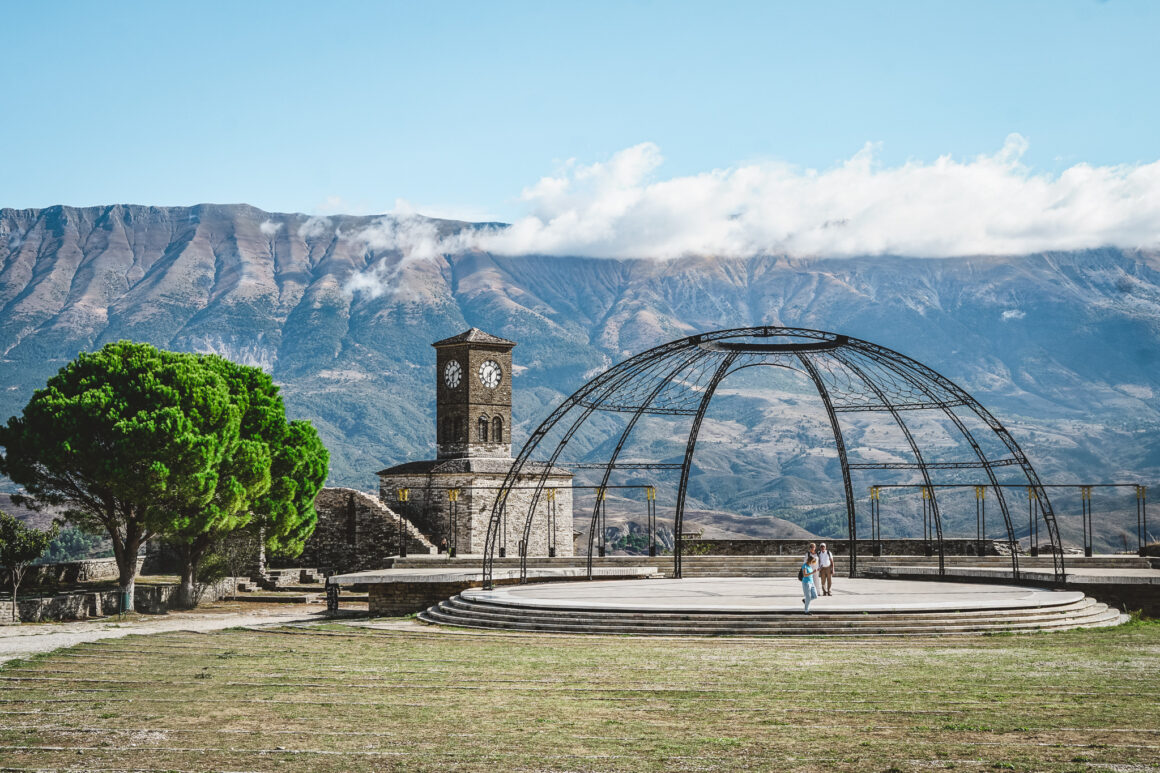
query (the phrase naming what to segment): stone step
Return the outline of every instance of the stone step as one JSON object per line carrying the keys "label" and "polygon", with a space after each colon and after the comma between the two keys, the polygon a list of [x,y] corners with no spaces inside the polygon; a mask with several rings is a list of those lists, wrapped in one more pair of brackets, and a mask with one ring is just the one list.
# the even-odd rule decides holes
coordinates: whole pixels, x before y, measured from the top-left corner
{"label": "stone step", "polygon": [[843,625],[822,613],[795,616],[791,622],[766,625],[720,625],[692,623],[649,626],[627,623],[596,623],[581,621],[567,623],[527,620],[499,623],[445,614],[433,607],[418,616],[424,621],[474,628],[584,634],[708,636],[716,635],[773,636],[844,635],[897,635],[972,634],[1003,631],[1026,631],[1059,630],[1082,627],[1096,627],[1119,624],[1122,616],[1117,613],[1101,613],[1080,617],[1069,617],[1046,621],[1024,621],[1014,618],[987,623],[975,622],[958,624],[954,621],[937,624],[922,623],[889,624],[884,619],[859,626]]}
{"label": "stone step", "polygon": [[[567,622],[581,620],[595,624],[611,621],[661,625],[692,620],[708,624],[754,624],[781,623],[801,621],[801,612],[705,613],[676,612],[662,613],[551,610],[543,609],[528,610],[498,605],[482,605],[456,597],[437,606],[444,614],[500,621],[518,621],[527,620]],[[1071,605],[1063,605],[1059,608],[1040,608],[1033,610],[981,610],[965,613],[923,612],[868,613],[816,612],[848,626],[882,625],[881,617],[891,623],[940,622],[951,619],[962,622],[991,622],[1016,618],[1025,622],[1083,616],[1102,613],[1108,607],[1090,599]]]}
{"label": "stone step", "polygon": [[320,598],[322,594],[273,593],[250,592],[248,593],[222,597],[222,600],[229,601],[260,603],[280,603],[299,604],[316,603]]}
{"label": "stone step", "polygon": [[701,612],[695,611],[659,612],[607,609],[595,610],[531,607],[455,597],[421,612],[418,618],[430,623],[485,629],[568,633],[705,636],[716,635],[796,636],[801,635],[898,635],[975,634],[1000,631],[1058,630],[1119,624],[1125,618],[1119,612],[1089,598],[1053,606],[964,611],[850,612],[816,612],[809,616],[794,612]]}
{"label": "stone step", "polygon": [[[595,609],[505,604],[499,601],[480,601],[457,596],[439,603],[464,610],[478,609],[496,614],[511,614],[519,616],[536,615],[584,615],[588,617],[617,617],[621,619],[626,616],[637,615],[655,619],[662,617],[675,620],[683,620],[692,615],[707,619],[711,617],[722,620],[752,620],[756,617],[798,616],[797,610],[790,612],[762,611],[763,610],[729,612],[721,611],[682,611],[664,612],[626,607],[622,609]],[[919,619],[923,617],[952,615],[964,620],[974,616],[993,616],[997,614],[1054,614],[1084,611],[1102,603],[1089,597],[1084,597],[1078,601],[1064,602],[1064,604],[1010,609],[1001,607],[992,609],[981,608],[963,612],[955,611],[926,611],[922,608],[912,612],[889,612],[892,617],[912,615]],[[884,614],[885,613],[832,611],[825,614],[861,617],[868,614]]]}
{"label": "stone step", "polygon": [[580,628],[596,630],[607,627],[637,630],[673,631],[677,629],[694,628],[708,632],[775,630],[788,627],[816,630],[886,630],[919,628],[930,629],[971,628],[981,630],[1012,628],[1030,629],[1060,626],[1077,626],[1118,619],[1119,613],[1098,606],[1086,612],[1037,618],[1015,615],[973,619],[950,618],[938,621],[901,618],[893,621],[887,614],[861,620],[852,620],[847,616],[814,613],[808,617],[800,613],[777,619],[763,619],[744,622],[732,622],[691,618],[667,621],[652,621],[631,619],[615,620],[590,620],[579,616],[555,619],[546,617],[500,618],[466,615],[444,607],[435,607],[426,613],[457,624],[471,624],[501,628],[528,624],[549,628]]}

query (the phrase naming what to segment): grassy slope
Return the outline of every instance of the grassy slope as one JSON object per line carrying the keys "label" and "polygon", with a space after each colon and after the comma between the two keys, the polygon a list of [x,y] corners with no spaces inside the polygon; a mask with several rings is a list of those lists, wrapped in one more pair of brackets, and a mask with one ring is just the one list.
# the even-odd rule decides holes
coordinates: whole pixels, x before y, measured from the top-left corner
{"label": "grassy slope", "polygon": [[210,636],[178,633],[89,644],[3,668],[0,698],[0,759],[13,768],[95,768],[295,770],[843,770],[994,769],[1078,771],[1115,764],[1156,771],[1160,765],[1160,705],[1155,700],[1160,659],[1160,626],[1137,622],[1117,629],[1020,636],[882,641],[689,640],[399,633],[330,625],[311,630],[228,631]]}

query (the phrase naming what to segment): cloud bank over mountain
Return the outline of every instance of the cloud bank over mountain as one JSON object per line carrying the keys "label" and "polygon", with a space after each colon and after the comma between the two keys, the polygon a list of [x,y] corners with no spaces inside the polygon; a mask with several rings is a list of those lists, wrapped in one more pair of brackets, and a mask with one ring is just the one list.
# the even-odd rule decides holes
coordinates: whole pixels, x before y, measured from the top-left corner
{"label": "cloud bank over mountain", "polygon": [[940,257],[1019,254],[1104,247],[1149,248],[1160,245],[1160,162],[1112,167],[1079,163],[1056,175],[1035,173],[1020,162],[1028,140],[1013,133],[996,153],[963,161],[944,156],[931,163],[914,161],[890,168],[876,161],[876,145],[869,144],[845,162],[825,170],[803,169],[776,162],[747,164],[685,177],[660,178],[663,156],[655,144],[643,143],[616,153],[608,161],[584,165],[571,160],[554,176],[545,177],[522,192],[529,213],[508,226],[485,227],[441,237],[420,223],[407,224],[413,213],[401,211],[358,237],[378,248],[395,248],[416,259],[476,250],[505,255],[533,254],[666,259],[697,255],[740,257],[768,254],[833,257],[877,255]]}

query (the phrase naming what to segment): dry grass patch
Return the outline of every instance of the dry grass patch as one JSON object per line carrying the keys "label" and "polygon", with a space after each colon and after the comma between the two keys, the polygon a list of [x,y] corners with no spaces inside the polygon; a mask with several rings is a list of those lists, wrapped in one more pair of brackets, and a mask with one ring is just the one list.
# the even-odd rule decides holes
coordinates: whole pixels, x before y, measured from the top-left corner
{"label": "dry grass patch", "polygon": [[8,768],[286,771],[473,770],[581,771],[740,770],[1160,770],[1159,625],[1138,622],[1121,628],[1009,637],[886,640],[668,639],[518,635],[453,635],[372,630],[342,625],[206,634],[172,633],[87,644],[28,661],[11,662],[0,671],[0,758]]}

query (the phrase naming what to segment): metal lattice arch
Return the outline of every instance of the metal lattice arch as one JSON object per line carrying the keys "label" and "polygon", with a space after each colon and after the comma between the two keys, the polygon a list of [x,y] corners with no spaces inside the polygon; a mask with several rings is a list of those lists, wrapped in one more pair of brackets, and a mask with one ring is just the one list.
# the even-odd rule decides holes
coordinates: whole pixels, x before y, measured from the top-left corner
{"label": "metal lattice arch", "polygon": [[[582,429],[591,436],[598,417],[615,413],[621,421],[600,448],[607,452],[579,466],[597,471],[602,491],[616,470],[669,470],[679,474],[672,519],[675,534],[681,534],[693,457],[705,415],[722,381],[746,368],[769,366],[794,370],[812,384],[828,419],[841,471],[849,542],[851,577],[857,573],[857,526],[854,475],[866,475],[866,471],[903,471],[928,493],[941,575],[944,571],[943,528],[937,494],[940,475],[975,475],[975,482],[993,490],[1001,510],[1016,578],[1019,571],[1011,507],[1004,495],[1004,487],[1025,486],[1047,528],[1057,581],[1064,571],[1060,537],[1049,499],[1034,469],[1008,430],[969,393],[931,368],[891,349],[861,339],[819,330],[767,326],[721,330],[694,335],[657,346],[610,367],[584,385],[551,412],[524,444],[504,481],[491,512],[484,557],[484,584],[490,588],[494,557],[507,519],[522,519],[521,580],[526,580],[526,550],[536,508],[541,505],[547,478]],[[680,463],[624,458],[623,452],[643,417],[660,415],[679,422],[687,442]],[[874,415],[899,433],[905,457],[852,459],[848,441],[851,423],[859,414]],[[932,453],[913,429],[918,415],[933,415],[957,436],[956,453]],[[597,497],[588,531],[589,577],[601,496]],[[509,493],[515,488],[532,489],[530,496],[513,498],[512,512],[506,512]],[[681,545],[678,537],[674,551],[674,577],[681,577]]]}

